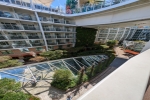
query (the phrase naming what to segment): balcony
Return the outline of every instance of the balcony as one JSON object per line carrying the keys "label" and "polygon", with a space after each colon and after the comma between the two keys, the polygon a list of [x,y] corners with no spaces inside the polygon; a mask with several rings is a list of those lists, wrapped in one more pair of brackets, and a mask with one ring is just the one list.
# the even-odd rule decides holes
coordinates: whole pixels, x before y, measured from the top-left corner
{"label": "balcony", "polygon": [[9,45],[0,45],[0,49],[9,49],[13,47]]}
{"label": "balcony", "polygon": [[64,36],[55,36],[58,38],[67,38]]}
{"label": "balcony", "polygon": [[61,19],[54,19],[54,23],[63,23],[63,25],[65,21]]}
{"label": "balcony", "polygon": [[23,30],[22,25],[18,25],[8,24],[0,24],[0,27],[3,29],[16,30]]}
{"label": "balcony", "polygon": [[43,27],[43,30],[46,31],[55,31],[55,28]]}
{"label": "balcony", "polygon": [[31,43],[33,47],[34,46],[43,46],[45,44],[41,43]]}
{"label": "balcony", "polygon": [[30,15],[26,14],[18,14],[19,19],[28,20],[36,21],[36,17],[32,18]]}
{"label": "balcony", "polygon": [[30,45],[26,43],[21,43],[23,44],[13,44],[12,46],[15,48],[21,48],[28,47],[32,47]]}
{"label": "balcony", "polygon": [[47,42],[48,45],[57,45],[57,43],[51,42]]}
{"label": "balcony", "polygon": [[56,36],[45,35],[46,38],[56,38]]}
{"label": "balcony", "polygon": [[39,26],[33,26],[23,25],[24,29],[27,30],[40,30]]}
{"label": "balcony", "polygon": [[47,22],[53,22],[53,19],[52,18],[40,17],[39,16],[40,21]]}
{"label": "balcony", "polygon": [[58,44],[66,44],[66,42],[58,42]]}
{"label": "balcony", "polygon": [[22,35],[14,36],[16,35],[8,35],[8,38],[11,39],[27,39],[27,37]]}
{"label": "balcony", "polygon": [[55,30],[58,31],[67,31],[65,29],[56,27]]}
{"label": "balcony", "polygon": [[75,22],[69,21],[66,20],[66,24],[74,24],[75,26]]}
{"label": "balcony", "polygon": [[0,35],[0,40],[6,40],[8,39],[4,36]]}
{"label": "balcony", "polygon": [[34,35],[30,36],[29,34],[28,37],[30,39],[41,39],[42,37],[43,36]]}
{"label": "balcony", "polygon": [[74,36],[67,36],[66,34],[66,38],[74,38]]}
{"label": "balcony", "polygon": [[1,11],[0,11],[0,17],[13,18],[15,17],[9,12]]}

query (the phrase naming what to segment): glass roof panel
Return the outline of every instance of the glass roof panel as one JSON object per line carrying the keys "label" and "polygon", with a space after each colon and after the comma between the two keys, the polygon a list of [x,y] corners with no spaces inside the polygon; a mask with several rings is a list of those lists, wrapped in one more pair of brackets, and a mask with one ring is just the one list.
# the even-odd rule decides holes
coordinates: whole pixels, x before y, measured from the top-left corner
{"label": "glass roof panel", "polygon": [[26,79],[26,78],[13,75],[2,72],[0,72],[0,79],[6,78],[10,79],[14,79],[15,81],[19,81],[26,82],[24,81],[34,80],[32,79]]}
{"label": "glass roof panel", "polygon": [[33,79],[33,75],[32,77],[31,73],[27,67],[19,67],[21,68],[17,68],[5,70],[3,71],[11,75],[12,73],[12,75],[24,77],[29,79]]}
{"label": "glass roof panel", "polygon": [[85,59],[79,58],[75,58],[75,59],[88,67],[91,66],[85,61],[83,60]]}
{"label": "glass roof panel", "polygon": [[93,60],[89,57],[83,57],[86,61],[92,65],[94,64],[92,63],[97,63],[97,62]]}
{"label": "glass roof panel", "polygon": [[76,62],[82,67],[87,67],[87,66],[75,59]]}
{"label": "glass roof panel", "polygon": [[78,74],[78,70],[73,67],[65,62],[65,63],[70,70],[71,70],[74,75],[77,75]]}
{"label": "glass roof panel", "polygon": [[82,69],[81,68],[73,59],[65,59],[67,60],[63,60],[72,66],[73,67],[77,69],[78,70]]}
{"label": "glass roof panel", "polygon": [[65,65],[62,61],[55,61],[50,63],[56,67],[60,68],[61,69],[67,69]]}

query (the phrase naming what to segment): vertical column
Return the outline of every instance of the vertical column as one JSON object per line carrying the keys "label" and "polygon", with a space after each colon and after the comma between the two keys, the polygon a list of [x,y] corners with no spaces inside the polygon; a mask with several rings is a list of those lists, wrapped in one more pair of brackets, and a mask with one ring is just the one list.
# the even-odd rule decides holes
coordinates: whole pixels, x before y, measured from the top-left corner
{"label": "vertical column", "polygon": [[36,11],[35,12],[35,13],[39,26],[42,33],[42,37],[43,37],[46,48],[47,52],[48,51],[48,47],[47,43],[43,29],[40,21],[38,15]]}
{"label": "vertical column", "polygon": [[108,34],[105,40],[105,43],[110,33],[110,29],[112,28],[108,28]]}
{"label": "vertical column", "polygon": [[120,41],[123,37],[125,33],[126,29],[127,28],[125,28],[121,37],[119,40]]}
{"label": "vertical column", "polygon": [[119,27],[117,31],[117,32],[114,38],[114,40],[115,40],[118,34],[119,30]]}
{"label": "vertical column", "polygon": [[129,35],[131,31],[131,27],[130,29],[125,39],[127,39],[127,38]]}

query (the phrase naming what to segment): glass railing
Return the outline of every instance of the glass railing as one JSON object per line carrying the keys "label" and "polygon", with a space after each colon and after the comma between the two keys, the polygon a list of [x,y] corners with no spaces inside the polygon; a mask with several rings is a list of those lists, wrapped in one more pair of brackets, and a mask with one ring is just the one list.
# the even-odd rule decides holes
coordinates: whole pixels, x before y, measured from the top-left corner
{"label": "glass railing", "polygon": [[27,14],[19,14],[15,13],[17,14],[19,19],[26,20],[37,21],[35,16],[31,16]]}
{"label": "glass railing", "polygon": [[0,49],[9,49],[13,47],[9,45],[0,45]]}
{"label": "glass railing", "polygon": [[45,35],[46,38],[56,38],[56,36]]}
{"label": "glass railing", "polygon": [[8,24],[0,24],[0,28],[3,29],[18,30],[23,30],[22,25],[18,25]]}
{"label": "glass railing", "polygon": [[43,46],[45,44],[43,43],[32,43],[31,42],[32,46]]}
{"label": "glass railing", "polygon": [[43,37],[41,36],[36,35],[34,36],[30,36],[29,34],[28,38],[31,39],[41,39]]}
{"label": "glass railing", "polygon": [[115,5],[123,2],[127,1],[129,0],[109,0],[111,1],[106,1],[95,4],[87,4],[79,8],[71,9],[67,9],[66,13],[69,14],[73,14],[86,12],[100,9]]}
{"label": "glass railing", "polygon": [[40,30],[39,26],[31,26],[23,25],[24,29],[27,30]]}
{"label": "glass railing", "polygon": [[4,36],[0,35],[0,40],[6,40],[8,39]]}
{"label": "glass railing", "polygon": [[64,36],[55,36],[58,38],[67,38]]}
{"label": "glass railing", "polygon": [[28,47],[32,47],[28,44],[24,44],[26,43],[22,44],[13,44],[11,45],[15,48],[19,48]]}
{"label": "glass railing", "polygon": [[9,12],[4,11],[0,11],[0,17],[13,18],[14,18],[13,14],[12,14]]}
{"label": "glass railing", "polygon": [[57,43],[51,42],[47,42],[48,45],[57,45]]}
{"label": "glass railing", "polygon": [[21,35],[15,36],[17,35],[8,35],[6,36],[10,39],[27,39],[27,36]]}

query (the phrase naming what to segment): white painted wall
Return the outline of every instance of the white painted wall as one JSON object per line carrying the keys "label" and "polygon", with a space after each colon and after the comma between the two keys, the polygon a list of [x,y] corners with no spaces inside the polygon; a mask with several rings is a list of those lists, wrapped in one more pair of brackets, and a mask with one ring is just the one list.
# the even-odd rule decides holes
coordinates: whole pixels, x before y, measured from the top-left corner
{"label": "white painted wall", "polygon": [[150,8],[150,2],[146,2],[142,4],[134,4],[132,7],[128,8],[129,7],[128,5],[126,9],[126,7],[122,7],[118,9],[109,11],[101,12],[96,14],[88,15],[77,17],[75,19],[77,25],[80,26],[95,25],[106,24],[117,23],[122,22],[133,21],[146,19],[150,19],[150,12],[149,14]]}

